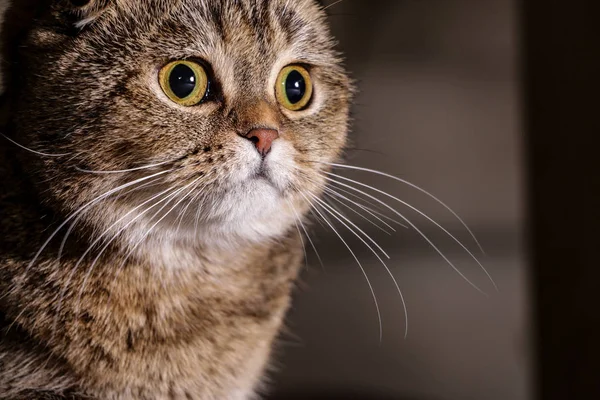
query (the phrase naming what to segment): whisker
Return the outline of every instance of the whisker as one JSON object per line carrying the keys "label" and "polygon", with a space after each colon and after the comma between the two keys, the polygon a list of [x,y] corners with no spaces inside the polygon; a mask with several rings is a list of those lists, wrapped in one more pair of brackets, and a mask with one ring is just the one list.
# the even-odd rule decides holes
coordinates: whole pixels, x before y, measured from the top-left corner
{"label": "whisker", "polygon": [[177,236],[178,232],[179,232],[185,216],[188,210],[200,195],[200,193],[196,193],[194,196],[191,196],[186,205],[179,213],[176,219],[175,218],[175,222],[179,221],[175,232],[175,236]]}
{"label": "whisker", "polygon": [[[179,221],[176,232],[179,232],[183,219],[189,208],[192,204],[196,203],[198,199],[202,196],[203,192],[199,190],[197,190],[197,193],[191,197],[186,206],[179,214],[175,221],[175,222]],[[198,204],[197,203],[196,216],[199,217],[198,213],[199,214],[202,209],[202,203]],[[194,223],[194,237],[197,237],[197,231],[198,225],[197,227],[198,220],[196,219]],[[210,177],[206,174],[205,178],[207,179]],[[209,184],[208,182],[203,186],[205,187]],[[198,188],[197,187],[193,189],[195,190]]]}
{"label": "whisker", "polygon": [[[361,208],[379,221],[393,231],[390,232],[376,223],[365,216],[355,209],[343,202],[334,195],[330,194],[327,188],[324,194],[328,198],[338,203],[348,209],[362,218],[388,235],[392,235],[392,232],[396,232],[396,230],[380,218],[375,215],[368,210]],[[358,203],[350,202],[356,205]]]}
{"label": "whisker", "polygon": [[361,183],[335,174],[328,173],[339,178],[368,188],[395,200],[414,211],[432,223],[455,242],[474,260],[487,277],[492,284],[495,290],[499,291],[498,287],[491,275],[477,257],[473,253],[470,249],[469,249],[457,238],[445,228],[422,211],[402,200],[376,188]]}
{"label": "whisker", "polygon": [[301,192],[300,193],[311,206],[311,210],[314,209],[329,226],[336,235],[342,242],[348,250],[359,266],[366,280],[376,307],[377,314],[379,326],[379,339],[382,343],[382,337],[383,333],[382,326],[382,322],[380,310],[376,295],[375,294],[373,286],[364,268],[355,253],[341,235],[335,228],[331,222],[326,218],[323,215],[313,203]]}
{"label": "whisker", "polygon": [[[288,199],[286,199],[295,216],[296,220],[300,225],[305,234],[307,239],[312,247],[323,270],[325,269],[324,266],[323,262],[317,249],[299,215],[292,202]],[[306,257],[306,253],[305,251],[305,255]]]}
{"label": "whisker", "polygon": [[459,215],[450,207],[433,194],[418,186],[408,181],[390,174],[372,169],[355,166],[341,164],[320,162],[323,164],[332,166],[338,168],[354,170],[372,173],[378,175],[395,180],[417,190],[418,191],[428,196],[442,206],[456,218],[468,232],[483,254],[485,254],[483,247],[480,243],[475,235],[469,227]]}
{"label": "whisker", "polygon": [[357,206],[362,207],[370,211],[375,214],[384,219],[400,226],[406,229],[410,228],[401,222],[383,213],[386,209],[375,203],[371,201],[365,199],[349,191],[339,187],[335,187],[335,189],[331,187],[326,187],[326,191],[333,193],[339,197],[344,197],[339,193],[343,193],[349,196],[359,200],[370,205],[368,206],[357,202]]}
{"label": "whisker", "polygon": [[[403,294],[395,277],[385,262],[375,250],[372,246],[367,243],[357,232],[350,227],[334,214],[331,211],[335,212],[334,208],[329,207],[329,213],[344,226],[362,242],[367,246],[380,262],[384,267],[388,274],[391,278],[399,294],[403,307],[405,319],[405,334],[404,338],[406,339],[408,335],[408,315],[406,303]],[[381,250],[379,246],[376,242],[363,232],[350,221],[346,218],[344,218],[342,214],[338,215],[355,227],[358,231],[364,235],[369,239]],[[327,204],[316,196],[309,194],[319,203],[323,206],[327,206]],[[385,252],[383,252],[386,256]]]}
{"label": "whisker", "polygon": [[74,168],[80,172],[91,174],[119,174],[138,171],[155,168],[169,164],[172,164],[176,160],[171,160],[139,167],[129,169],[117,170],[97,171],[84,169],[77,167]]}
{"label": "whisker", "polygon": [[323,7],[323,10],[326,10],[344,1],[345,0],[338,0],[333,3],[327,6]]}
{"label": "whisker", "polygon": [[[330,193],[337,197],[345,199],[371,215],[394,232],[397,230],[383,220],[385,219],[406,228],[409,228],[400,222],[382,213],[377,211],[372,208],[351,200],[339,194],[338,192],[344,192],[350,196],[379,209],[384,210],[378,205],[341,188],[335,188],[338,190],[334,190],[330,187],[326,186],[323,189],[326,195]],[[365,219],[389,235],[390,233],[378,225],[344,203],[340,202],[338,199],[334,199],[338,202],[358,214],[364,219]],[[304,172],[298,169],[297,172],[304,177],[303,178],[317,186],[321,186],[322,185]],[[320,225],[325,228],[319,219],[316,218]]]}
{"label": "whisker", "polygon": [[81,213],[102,200],[122,190],[158,176],[171,172],[173,170],[166,170],[133,181],[110,190],[107,192],[97,197],[93,200],[87,203],[71,214],[49,237],[42,245],[25,270],[24,276],[27,276],[30,269],[35,263],[43,251],[62,228],[64,228],[67,224]]}
{"label": "whisker", "polygon": [[[70,235],[78,222],[83,216],[81,213],[71,224],[68,229],[60,245],[58,254],[57,259],[57,264],[59,263],[67,241]],[[117,198],[124,195],[141,189],[153,185],[161,179],[157,178],[142,185],[135,187],[132,189],[125,192],[118,194]]]}
{"label": "whisker", "polygon": [[13,144],[21,148],[34,154],[46,157],[62,157],[70,155],[72,153],[56,154],[51,154],[38,151],[29,148],[17,142],[5,135],[1,133],[0,134],[0,135]]}
{"label": "whisker", "polygon": [[330,214],[337,219],[336,214],[341,218],[348,223],[370,241],[373,245],[377,247],[387,259],[392,259],[379,244],[360,228],[345,216],[330,205],[316,196],[309,193],[309,197],[310,196],[318,203],[327,210],[328,209],[330,210]]}
{"label": "whisker", "polygon": [[[204,199],[203,197],[200,203],[196,205],[196,210],[194,224],[194,236],[197,237],[198,235],[198,231],[201,218],[202,211],[205,204],[205,203],[210,200],[205,197]],[[203,186],[203,190],[207,188],[210,183],[207,183],[207,184]]]}
{"label": "whisker", "polygon": [[[374,202],[364,198],[350,191],[340,188],[336,187],[334,192],[343,193],[363,203],[358,204],[365,207],[385,219],[403,227],[408,228],[407,226],[383,213],[387,210],[378,204]],[[320,186],[319,182],[302,171],[299,171],[301,175],[310,182],[319,186]],[[333,190],[331,187],[325,186],[324,189],[326,191]]]}
{"label": "whisker", "polygon": [[311,245],[320,264],[322,270],[326,270],[322,259],[318,251],[305,226],[301,219],[297,219],[302,229],[305,233],[308,240]]}
{"label": "whisker", "polygon": [[311,208],[309,211],[312,216],[317,223],[324,229],[327,229],[328,227],[324,222]]}
{"label": "whisker", "polygon": [[415,207],[404,201],[381,190],[355,180],[331,173],[326,172],[326,174],[342,179],[370,189],[385,196],[395,200],[414,211],[432,223],[446,234],[464,250],[479,266],[493,285],[497,292],[498,288],[494,280],[487,270],[475,255],[459,240],[445,228],[426,214]]}
{"label": "whisker", "polygon": [[[300,230],[299,226],[297,222],[297,218],[294,218],[294,223],[298,232],[301,242],[304,255],[305,264],[305,268],[309,267],[308,266],[308,258],[306,250],[306,247],[303,236]],[[286,200],[290,206],[291,208],[292,206],[290,201],[286,197]]]}
{"label": "whisker", "polygon": [[[340,191],[348,193],[352,196],[366,203],[372,203],[352,193],[336,187],[337,191],[330,187],[325,186],[323,189],[325,195],[357,214],[361,217],[387,234],[390,235],[392,234],[353,208],[342,202],[338,199],[333,197],[333,196],[342,198],[358,207],[372,216],[394,232],[397,230],[392,227],[381,218],[385,218],[405,228],[409,228],[407,226],[395,220],[364,205],[354,201],[338,193]],[[303,173],[304,177],[310,182],[319,186],[318,182],[311,178],[307,174]]]}
{"label": "whisker", "polygon": [[[111,230],[127,218],[145,205],[166,194],[174,188],[171,187],[153,196],[149,199],[140,204],[129,211],[121,217],[115,222],[111,225],[96,239],[92,242],[88,248],[82,255],[79,260],[78,264],[83,261],[86,255],[89,254],[95,245],[99,243],[105,236],[109,234]],[[148,211],[157,205],[162,203],[164,201],[177,195],[179,191],[175,191],[163,199],[155,203],[154,205],[138,215],[119,230],[115,236],[116,236],[127,228],[134,223]]]}
{"label": "whisker", "polygon": [[[407,218],[386,203],[371,195],[354,187],[335,180],[331,178],[325,178],[329,181],[348,188],[364,195],[378,202],[388,208],[397,215],[401,217],[404,221],[422,237],[426,240],[429,244],[466,282],[479,292],[487,296],[489,295],[483,291],[463,274],[431,240],[413,223]],[[361,186],[368,187],[373,190],[389,197],[402,203],[402,201],[380,190],[359,182],[353,181],[355,183]],[[339,177],[344,178],[338,175],[327,173]],[[343,179],[351,181],[348,177]],[[488,276],[487,271],[483,268]],[[492,283],[495,285],[492,278]]]}

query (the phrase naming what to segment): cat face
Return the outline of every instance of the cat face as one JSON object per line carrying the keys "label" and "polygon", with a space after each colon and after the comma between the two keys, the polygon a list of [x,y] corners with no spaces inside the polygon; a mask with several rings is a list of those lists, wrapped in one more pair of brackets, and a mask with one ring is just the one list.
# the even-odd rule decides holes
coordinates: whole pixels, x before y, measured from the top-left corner
{"label": "cat face", "polygon": [[[244,241],[263,241],[284,234],[307,209],[312,195],[319,195],[326,181],[321,172],[340,155],[346,139],[351,86],[335,52],[322,9],[312,0],[117,0],[84,2],[57,2],[32,27],[19,53],[16,77],[15,137],[29,147],[57,157],[33,157],[31,167],[37,171],[37,181],[49,204],[66,214],[78,212],[81,220],[109,238],[139,243],[151,237],[192,240],[214,245]],[[73,11],[72,3],[87,3]]]}

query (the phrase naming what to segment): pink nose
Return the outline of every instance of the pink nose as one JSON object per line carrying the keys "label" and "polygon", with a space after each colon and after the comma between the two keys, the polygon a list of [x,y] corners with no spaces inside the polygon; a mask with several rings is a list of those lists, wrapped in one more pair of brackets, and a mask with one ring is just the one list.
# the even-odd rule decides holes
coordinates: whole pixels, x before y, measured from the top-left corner
{"label": "pink nose", "polygon": [[253,142],[258,152],[264,157],[270,152],[273,141],[279,138],[279,134],[277,130],[269,129],[264,129],[251,129],[245,137]]}

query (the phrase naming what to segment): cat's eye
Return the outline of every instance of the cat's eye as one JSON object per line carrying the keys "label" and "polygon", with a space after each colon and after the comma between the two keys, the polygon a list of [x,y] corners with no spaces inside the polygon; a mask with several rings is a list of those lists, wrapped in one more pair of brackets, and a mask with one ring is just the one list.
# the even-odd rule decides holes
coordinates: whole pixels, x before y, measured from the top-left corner
{"label": "cat's eye", "polygon": [[162,89],[167,96],[174,102],[183,106],[193,106],[199,104],[206,97],[209,86],[209,80],[205,68],[200,64],[192,61],[184,60],[171,62],[162,68],[159,74],[159,82]]}
{"label": "cat's eye", "polygon": [[276,90],[276,96],[279,103],[287,109],[293,111],[299,111],[305,109],[309,104],[313,94],[313,85],[311,77],[307,69],[299,65],[291,65],[282,69],[278,76]]}

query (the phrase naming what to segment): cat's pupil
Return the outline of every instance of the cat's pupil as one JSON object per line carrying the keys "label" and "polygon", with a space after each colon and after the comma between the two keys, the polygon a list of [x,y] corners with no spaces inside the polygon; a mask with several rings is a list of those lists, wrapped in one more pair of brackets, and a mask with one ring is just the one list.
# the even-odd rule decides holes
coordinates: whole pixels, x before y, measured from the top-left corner
{"label": "cat's pupil", "polygon": [[301,73],[295,70],[288,75],[285,85],[286,93],[288,99],[292,104],[296,104],[300,102],[304,97],[306,93],[306,83],[305,79]]}
{"label": "cat's pupil", "polygon": [[179,99],[184,99],[193,93],[194,89],[195,89],[197,80],[195,72],[188,66],[183,64],[179,64],[173,68],[169,77],[169,84],[172,91]]}

